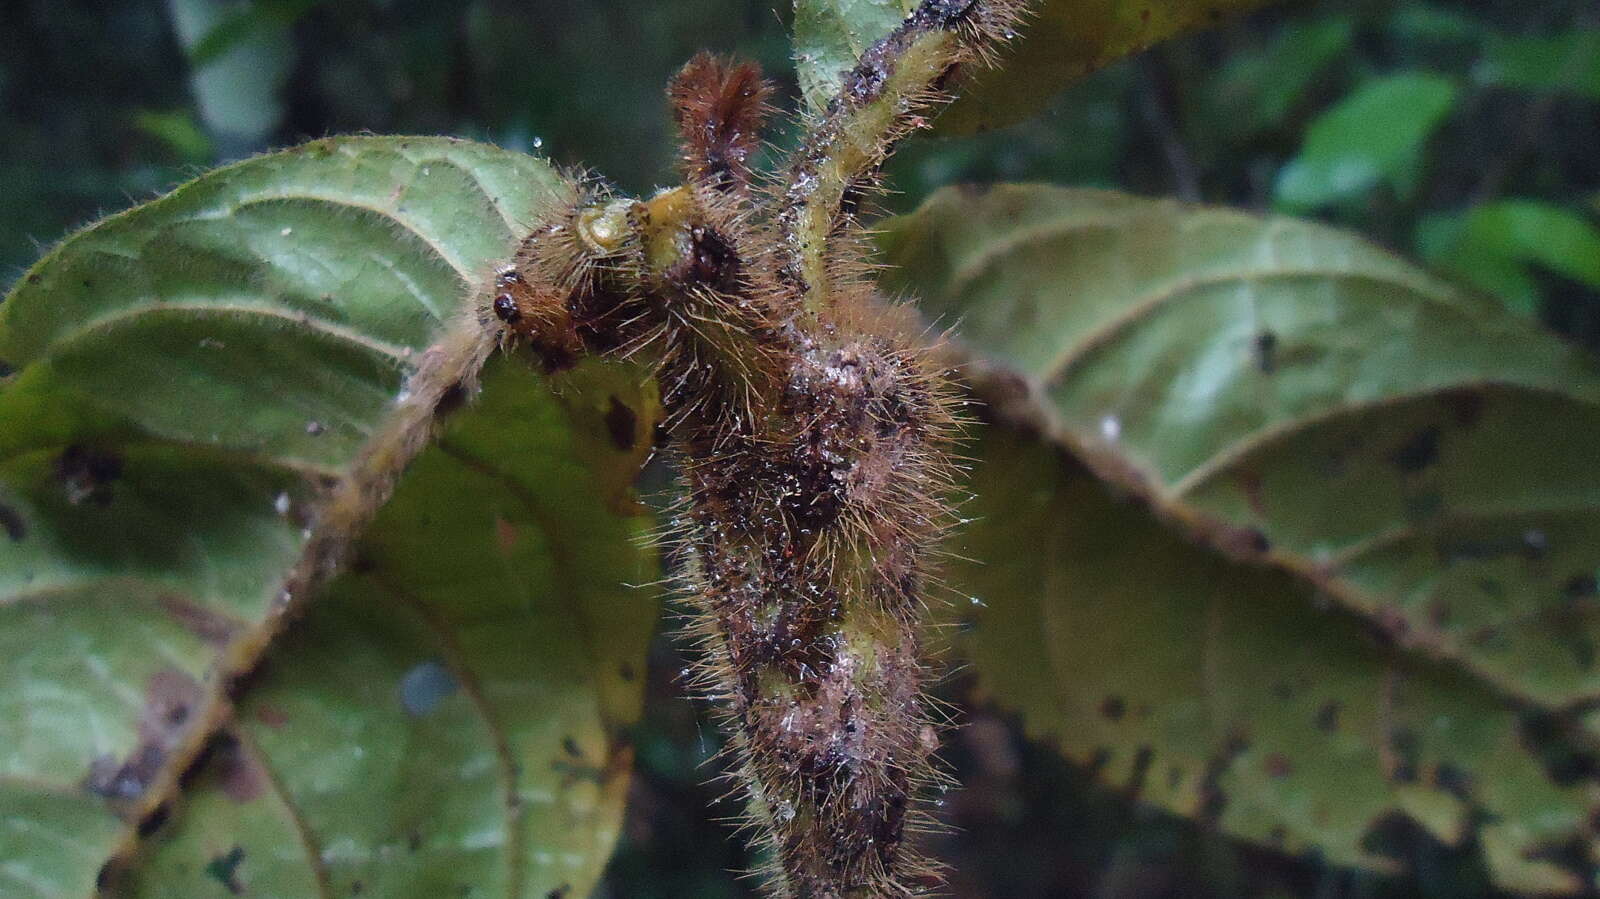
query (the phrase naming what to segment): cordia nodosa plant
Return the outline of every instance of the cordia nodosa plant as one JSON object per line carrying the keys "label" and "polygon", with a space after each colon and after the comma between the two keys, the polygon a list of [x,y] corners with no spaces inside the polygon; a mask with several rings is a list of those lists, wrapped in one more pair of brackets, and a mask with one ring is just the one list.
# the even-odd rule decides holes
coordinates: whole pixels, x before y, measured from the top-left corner
{"label": "cordia nodosa plant", "polygon": [[[979,97],[950,120],[1003,120],[994,92],[1089,69],[1218,12],[1198,5],[939,0],[868,10],[802,0],[795,16],[804,96],[796,146],[768,172],[759,165],[777,91],[754,64],[700,53],[667,84],[682,182],[638,198],[531,157],[448,138],[326,139],[229,166],[69,238],[20,278],[0,317],[0,895],[581,895],[599,880],[625,808],[653,595],[661,555],[696,663],[686,683],[719,714],[727,769],[764,892],[781,897],[894,897],[962,890],[928,840],[953,818],[930,800],[957,785],[934,758],[966,709],[1002,708],[1084,770],[1134,798],[1271,849],[1394,874],[1409,863],[1396,835],[1479,854],[1501,888],[1572,895],[1594,887],[1591,603],[1597,561],[1587,473],[1559,451],[1517,452],[1521,434],[1558,447],[1600,430],[1593,359],[1453,285],[1333,229],[1215,209],[1043,186],[945,190],[907,217],[875,217],[886,161],[967,89]],[[672,501],[651,515],[633,494],[636,474],[657,453],[677,472]],[[973,673],[939,685],[951,636]],[[1069,62],[1029,69],[1051,38]]]}

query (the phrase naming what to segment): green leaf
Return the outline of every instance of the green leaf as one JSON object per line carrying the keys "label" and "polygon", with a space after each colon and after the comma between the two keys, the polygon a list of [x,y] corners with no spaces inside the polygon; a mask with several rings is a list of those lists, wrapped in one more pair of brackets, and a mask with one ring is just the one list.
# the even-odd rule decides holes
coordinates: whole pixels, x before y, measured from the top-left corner
{"label": "green leaf", "polygon": [[1480,21],[1455,9],[1419,3],[1407,3],[1396,7],[1389,18],[1388,29],[1397,37],[1409,42],[1435,42],[1445,44],[1475,44],[1486,35],[1486,28]]}
{"label": "green leaf", "polygon": [[797,76],[807,108],[820,113],[837,92],[846,72],[853,68],[859,55],[877,40],[891,32],[917,5],[913,0],[796,0],[793,41]]}
{"label": "green leaf", "polygon": [[1317,77],[1350,46],[1355,31],[1349,17],[1335,17],[1319,21],[1289,23],[1276,39],[1259,50],[1232,53],[1209,84],[1202,99],[1209,107],[1206,120],[1237,135],[1250,136],[1281,127]]}
{"label": "green leaf", "polygon": [[1461,214],[1434,214],[1419,222],[1418,244],[1421,255],[1429,262],[1506,301],[1509,308],[1527,315],[1538,315],[1541,293],[1529,267],[1538,266],[1595,289],[1600,289],[1600,230],[1580,213],[1535,200],[1506,200],[1480,204]]}
{"label": "green leaf", "polygon": [[[883,244],[894,269],[885,286],[919,296],[931,318],[961,322],[959,337],[983,363],[977,371],[1000,415],[1023,419],[1085,460],[1097,473],[1143,498],[1170,524],[1251,566],[1265,599],[1302,614],[1312,593],[1386,638],[1409,665],[1435,665],[1498,717],[1459,725],[1490,728],[1513,748],[1519,745],[1516,730],[1501,725],[1512,710],[1539,711],[1577,729],[1565,713],[1599,697],[1600,476],[1587,449],[1600,439],[1600,371],[1593,358],[1475,295],[1464,294],[1357,238],[1318,225],[1106,193],[1011,185],[984,194],[952,189],[936,195],[916,214],[887,222]],[[1503,822],[1481,833],[1497,877],[1509,885],[1556,877],[1551,865],[1521,856],[1584,813],[1569,796],[1521,773],[1519,799],[1492,806]],[[1438,810],[1454,787],[1439,786],[1407,811],[1436,833],[1447,834],[1464,818]],[[1108,580],[1172,564],[1134,539],[1128,556],[1107,555]],[[1369,824],[1383,813],[1375,798],[1411,803],[1406,782],[1348,797]],[[1343,835],[1330,831],[1323,849],[1340,861],[1364,862],[1352,809]],[[1122,621],[1067,610],[1063,617],[1096,628],[1166,627],[1153,612]],[[1157,665],[1164,651],[1163,629],[1135,656],[1132,633],[1109,654]],[[1284,827],[1314,809],[1306,793],[1271,812]],[[1192,737],[1171,724],[1144,734],[1155,750]],[[974,544],[964,552],[1003,572],[1014,565]],[[1272,833],[1223,817],[1223,828],[1255,840]],[[1325,644],[1322,626],[1296,625],[1306,647]],[[1012,584],[1048,584],[1054,575],[1022,568]],[[1097,525],[1097,549],[1108,554],[1117,529]],[[1344,791],[1342,779],[1324,777],[1304,790]],[[1202,591],[1217,579],[1199,567],[1187,589]],[[1301,840],[1313,840],[1315,816],[1300,819]],[[1091,602],[1062,587],[1056,602]],[[1360,777],[1394,779],[1393,771],[1366,771]],[[1182,565],[1160,577],[1187,578]]]}
{"label": "green leaf", "polygon": [[1502,255],[1539,265],[1595,289],[1600,289],[1600,230],[1583,215],[1561,207],[1533,200],[1505,200],[1476,206],[1468,213],[1463,241],[1468,250],[1497,248]]}
{"label": "green leaf", "polygon": [[188,110],[159,111],[145,110],[136,114],[133,119],[134,127],[165,145],[174,154],[189,164],[200,164],[212,159],[215,151],[214,143]]}
{"label": "green leaf", "polygon": [[1490,84],[1539,91],[1565,92],[1600,100],[1600,29],[1575,29],[1547,37],[1497,37],[1489,41],[1473,74],[1480,81]]}
{"label": "green leaf", "polygon": [[[658,612],[654,593],[624,587],[655,580],[654,554],[641,546],[649,520],[631,500],[628,486],[652,435],[650,380],[624,370],[590,366],[552,392],[524,365],[503,359],[487,369],[482,399],[454,418],[438,445],[420,455],[360,545],[357,562],[278,645],[251,683],[232,725],[191,788],[175,825],[155,837],[134,877],[132,896],[226,896],[229,881],[253,895],[583,895],[599,879],[620,826],[633,755],[623,729],[639,718],[645,650]],[[627,422],[620,444],[605,426]]]}
{"label": "green leaf", "polygon": [[1360,196],[1380,184],[1387,184],[1403,195],[1409,194],[1417,182],[1426,143],[1454,107],[1457,90],[1447,77],[1426,73],[1404,73],[1375,79],[1361,86],[1316,119],[1309,128],[1302,151],[1281,170],[1274,190],[1277,206],[1290,211],[1307,211]]}
{"label": "green leaf", "polygon": [[230,51],[269,30],[291,26],[321,4],[325,0],[255,0],[247,7],[221,15],[186,49],[191,65],[197,69],[203,68],[227,55]]}
{"label": "green leaf", "polygon": [[[614,593],[584,566],[617,562],[616,550],[549,537],[549,520],[508,504],[520,477],[561,472],[540,494],[551,514],[593,518],[598,500],[575,460],[603,460],[584,433],[604,433],[609,406],[558,415],[537,379],[525,378],[529,395],[499,394],[510,375],[493,375],[482,415],[515,415],[498,437],[473,411],[449,437],[464,455],[422,457],[437,473],[407,478],[398,499],[433,508],[427,518],[392,509],[356,555],[361,573],[347,576],[257,676],[264,696],[340,725],[282,746],[251,727],[261,719],[249,674],[299,598],[284,593],[299,572],[325,564],[320,521],[328,498],[372,487],[361,469],[404,462],[362,456],[405,403],[396,402],[459,304],[548,204],[561,180],[544,162],[483,145],[433,138],[359,138],[322,141],[224,168],[71,237],[24,276],[0,309],[0,419],[0,737],[0,893],[21,896],[88,895],[109,858],[124,858],[141,830],[172,816],[179,839],[151,859],[221,875],[255,876],[271,857],[313,869],[302,845],[309,826],[331,854],[373,845],[410,819],[461,827],[452,790],[393,793],[404,780],[381,776],[392,736],[418,736],[411,749],[445,765],[426,777],[482,792],[478,763],[501,771],[506,756],[543,760],[549,752],[498,690],[517,645],[485,646],[484,621],[513,636],[512,609],[549,618],[553,602],[570,632],[592,639],[599,631],[579,613]],[[193,807],[207,852],[184,851],[186,809],[171,805],[178,777],[229,713],[233,691],[242,690],[239,737],[271,765],[272,791],[308,817],[238,809],[218,819],[202,786]],[[612,652],[637,651],[639,624],[619,616],[615,645],[532,685],[557,709],[588,765],[610,750],[611,724],[627,720],[635,686],[613,687]],[[440,701],[462,730],[440,735],[432,721],[395,722],[393,666],[431,660],[461,688]],[[529,884],[553,875],[533,841],[550,823],[527,800],[499,849]],[[584,831],[567,833],[573,880],[593,868],[616,824],[609,780]],[[296,793],[299,784],[349,790],[353,771],[371,784],[372,796],[342,807],[368,829],[347,834],[315,816],[329,796]],[[470,607],[430,575],[471,569],[484,569]],[[494,495],[496,556],[474,555],[485,529],[472,493]],[[574,444],[554,459],[527,460],[516,447],[559,447]],[[527,638],[526,649],[557,653],[554,632]],[[652,421],[649,403],[619,394],[641,423]],[[548,766],[525,771],[530,791],[549,786]],[[609,534],[632,530],[632,511],[620,508]],[[307,769],[297,767],[319,739],[333,742]],[[380,693],[392,701],[367,711],[355,697]],[[376,756],[368,769],[349,766],[359,752]],[[375,619],[371,635],[350,629]],[[232,860],[234,843],[253,854]]]}
{"label": "green leaf", "polygon": [[978,675],[978,696],[1021,713],[1026,730],[1127,795],[1255,843],[1296,854],[1316,851],[1325,862],[1398,872],[1410,861],[1403,839],[1413,825],[1452,846],[1473,838],[1499,887],[1539,894],[1583,892],[1581,875],[1556,863],[1561,848],[1593,852],[1586,824],[1593,781],[1580,781],[1531,751],[1544,734],[1538,722],[1463,675],[1372,640],[1368,629],[1348,616],[1321,610],[1314,585],[1278,572],[1232,562],[1187,542],[1138,504],[1117,498],[1078,464],[1037,443],[994,428],[978,445],[971,524],[955,540],[958,557],[948,575],[952,586],[982,599],[968,611],[959,647]]}
{"label": "green leaf", "polygon": [[[1035,115],[1057,92],[1108,64],[1176,34],[1216,23],[1224,14],[1258,7],[1264,0],[1225,0],[1209,3],[1175,0],[1151,4],[1108,0],[1051,0],[1036,7],[1001,54],[996,68],[969,67],[953,88],[959,99],[941,114],[935,125],[940,134],[967,134],[1000,128]],[[795,35],[797,70],[808,110],[823,111],[861,51],[893,30],[916,5],[912,0],[796,0]]]}

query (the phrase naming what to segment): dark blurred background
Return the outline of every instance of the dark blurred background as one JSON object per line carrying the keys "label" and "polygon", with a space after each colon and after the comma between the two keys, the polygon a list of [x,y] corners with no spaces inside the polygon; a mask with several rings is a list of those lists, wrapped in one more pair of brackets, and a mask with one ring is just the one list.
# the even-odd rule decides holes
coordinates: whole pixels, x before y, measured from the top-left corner
{"label": "dark blurred background", "polygon": [[[1359,1],[1281,4],[1107,68],[1060,96],[1040,118],[977,138],[915,140],[891,163],[889,209],[909,208],[936,186],[960,181],[1033,180],[1105,187],[1317,217],[1361,232],[1591,347],[1600,347],[1600,11],[1594,0]],[[4,0],[0,67],[0,288],[70,229],[148,198],[217,163],[310,138],[353,132],[448,134],[481,139],[597,171],[630,193],[671,182],[670,124],[660,93],[668,76],[698,48],[735,52],[763,63],[792,111],[796,94],[787,43],[789,7],[745,0],[462,0],[122,0]],[[1139,805],[1021,738],[1013,720],[975,709],[944,753],[965,786],[940,800],[956,832],[935,839],[937,854],[957,867],[950,892],[961,897],[1133,896],[1438,897],[1489,894],[1473,848],[1446,849],[1417,834],[1397,833],[1387,850],[1410,861],[1420,876],[1399,880],[1256,852]],[[639,771],[622,845],[599,895],[621,897],[750,896],[752,884],[726,873],[752,865],[726,820],[737,812],[710,780],[719,739],[702,710],[681,697],[674,680],[685,659],[666,637],[654,647],[650,711],[635,735]],[[943,691],[959,700],[967,685],[955,675]],[[781,124],[772,140],[781,149],[794,129]]]}

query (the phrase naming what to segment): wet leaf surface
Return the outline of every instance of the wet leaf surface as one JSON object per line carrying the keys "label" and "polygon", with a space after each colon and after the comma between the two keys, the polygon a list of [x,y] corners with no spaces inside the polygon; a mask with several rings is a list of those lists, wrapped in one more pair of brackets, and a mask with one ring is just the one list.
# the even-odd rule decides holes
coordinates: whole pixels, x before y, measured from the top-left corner
{"label": "wet leaf surface", "polygon": [[[936,195],[916,214],[888,222],[882,246],[895,269],[888,286],[919,296],[928,317],[959,323],[957,334],[982,362],[975,374],[999,416],[1034,427],[1084,460],[1098,475],[1146,502],[1173,533],[1207,543],[1220,554],[1183,549],[1185,564],[1172,567],[1182,539],[1134,552],[1110,526],[1093,536],[1097,552],[1118,560],[1088,592],[1142,593],[1141,602],[1203,606],[1217,578],[1245,578],[1254,599],[1227,612],[1248,653],[1263,659],[1339,644],[1341,628],[1367,635],[1340,665],[1361,671],[1361,702],[1374,709],[1377,660],[1391,657],[1448,682],[1476,710],[1439,712],[1517,757],[1523,791],[1501,803],[1501,830],[1479,834],[1498,878],[1507,885],[1571,882],[1549,865],[1532,864],[1550,837],[1587,814],[1583,794],[1565,790],[1568,778],[1590,790],[1592,771],[1570,764],[1557,787],[1531,778],[1541,770],[1519,714],[1559,723],[1586,754],[1596,739],[1578,714],[1600,691],[1595,649],[1600,630],[1595,574],[1600,567],[1600,477],[1587,450],[1600,435],[1600,373],[1593,359],[1489,301],[1457,291],[1357,238],[1317,225],[1091,191],[1012,185],[985,192],[950,190]],[[1136,656],[1148,669],[1144,703],[1193,684],[1192,665],[1167,656],[1206,633],[1194,620],[1172,631],[1161,616],[1128,606],[1128,622],[1111,613],[1081,618],[1087,628],[1128,632],[1094,657]],[[1366,769],[1375,786],[1351,802],[1344,828],[1313,844],[1317,817],[1303,818],[1300,838],[1341,862],[1372,862],[1357,836],[1412,791],[1394,776],[1396,751],[1363,736],[1361,750],[1388,767]],[[1304,794],[1262,800],[1255,824],[1221,818],[1223,828],[1263,842],[1311,809],[1316,792],[1346,792],[1330,761],[1327,776],[1302,780]],[[1461,837],[1462,811],[1441,812],[1454,787],[1436,786],[1409,815],[1440,837]],[[1190,721],[1143,734],[1157,759],[1166,742],[1191,740]],[[1065,588],[1016,598],[1046,604],[1102,602]],[[1084,709],[1058,705],[1040,729],[1075,728]],[[962,551],[1005,571],[1004,542]],[[1059,675],[1029,687],[1032,697],[1072,687]],[[1361,625],[1311,613],[1316,604],[1332,605]],[[1093,634],[1071,631],[1073,666]],[[1047,576],[1035,571],[1010,582],[1019,591]],[[1003,703],[1028,704],[1008,688],[996,691]],[[1173,799],[1162,803],[1189,815],[1200,807]],[[1063,502],[1074,522],[1095,516]],[[1286,742],[1276,748],[1292,766],[1296,750]],[[1275,715],[1263,705],[1240,720]]]}
{"label": "wet leaf surface", "polygon": [[1588,821],[1593,801],[1592,753],[1563,744],[1549,721],[1528,715],[1459,671],[1433,664],[1373,635],[1365,623],[1330,606],[1311,584],[1282,572],[1230,561],[1186,540],[1135,500],[1119,495],[1059,451],[996,427],[977,447],[975,522],[956,541],[957,553],[986,563],[952,562],[951,583],[984,601],[969,608],[959,647],[977,672],[979,697],[1021,714],[1026,730],[1125,795],[1273,849],[1389,872],[1407,871],[1432,843],[1474,848],[1500,887],[1537,893],[1577,893],[1593,879]]}
{"label": "wet leaf surface", "polygon": [[[404,383],[461,299],[539,213],[557,177],[544,162],[483,145],[433,138],[359,138],[322,141],[228,167],[71,237],[22,278],[0,309],[0,470],[0,856],[0,893],[21,896],[86,895],[140,836],[185,827],[176,781],[232,707],[231,682],[254,666],[294,597],[281,595],[326,497],[346,480],[365,441],[383,426]],[[404,821],[430,821],[459,842],[485,780],[473,765],[537,764],[548,748],[520,715],[546,719],[505,692],[513,646],[486,647],[485,630],[513,637],[521,617],[558,616],[573,635],[598,633],[580,614],[613,587],[582,566],[617,563],[601,545],[562,543],[515,498],[517,478],[551,472],[561,490],[541,500],[552,515],[600,516],[615,538],[632,528],[633,509],[610,500],[579,461],[605,457],[585,449],[604,412],[563,411],[536,378],[500,375],[507,414],[535,416],[492,440],[466,417],[456,440],[463,454],[488,453],[483,470],[426,456],[440,482],[408,478],[403,495],[443,516],[469,514],[447,490],[496,498],[496,556],[470,556],[465,548],[484,535],[478,518],[452,531],[391,511],[363,551],[373,559],[397,558],[339,582],[324,609],[317,605],[258,679],[263,692],[283,697],[287,745],[250,728],[276,716],[251,695],[257,679],[243,681],[234,752],[249,775],[222,779],[237,794],[294,803],[314,824],[317,805],[294,791],[306,779],[329,786],[321,801],[372,828],[350,840],[374,848]],[[626,752],[613,739],[635,692],[602,670],[653,614],[629,605],[615,643],[589,658],[543,629],[526,646],[566,672],[529,682],[578,746],[573,770],[605,770]],[[158,851],[151,864],[179,857],[225,891],[278,855],[312,871],[292,819],[240,812],[208,819],[205,788],[194,799],[204,852]],[[534,852],[545,827],[564,832],[542,844],[583,860],[567,866],[575,878],[590,870],[614,826],[616,778],[594,780],[590,815],[579,826],[567,794],[556,794],[563,817],[543,818],[529,799],[495,856],[526,885],[555,874]],[[427,582],[447,566],[516,574],[459,583],[481,606],[438,607],[455,593]],[[462,726],[428,733],[429,715],[404,716],[400,695]],[[562,452],[533,463],[507,443],[516,439]],[[343,730],[294,731],[290,712]],[[398,790],[407,781],[463,784],[460,790]],[[438,738],[416,746],[372,744],[412,733]],[[361,718],[352,699],[381,694],[386,701]],[[383,762],[414,753],[411,772],[384,771]],[[552,583],[554,557],[566,558],[567,589]],[[360,783],[370,804],[333,796]],[[332,738],[345,758],[312,750]],[[336,826],[320,830],[337,858]],[[364,769],[350,754],[367,751],[377,759]],[[395,583],[386,593],[371,581],[381,574]],[[588,402],[576,389],[562,403]]]}
{"label": "wet leaf surface", "polygon": [[[648,519],[632,500],[630,483],[640,453],[615,447],[599,413],[613,399],[649,413],[655,400],[636,373],[590,365],[550,391],[521,363],[509,359],[490,364],[481,400],[455,417],[437,445],[419,457],[359,547],[357,562],[275,646],[187,794],[173,825],[157,832],[133,877],[130,895],[225,895],[230,881],[250,895],[511,896],[584,895],[600,875],[620,826],[633,754],[625,730],[640,714],[644,653],[657,616],[655,592],[625,587],[655,578],[655,555],[641,546]],[[653,417],[640,417],[637,446],[648,446]]]}

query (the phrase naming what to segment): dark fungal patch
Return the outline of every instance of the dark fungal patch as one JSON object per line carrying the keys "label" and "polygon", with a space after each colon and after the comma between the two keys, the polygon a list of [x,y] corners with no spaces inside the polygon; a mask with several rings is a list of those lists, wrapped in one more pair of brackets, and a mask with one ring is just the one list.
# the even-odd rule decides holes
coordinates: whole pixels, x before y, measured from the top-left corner
{"label": "dark fungal patch", "polygon": [[1580,737],[1573,733],[1573,726],[1554,715],[1544,712],[1526,711],[1519,717],[1518,734],[1521,743],[1536,758],[1552,781],[1559,787],[1569,787],[1583,781],[1590,781],[1600,777],[1600,755],[1582,746]]}
{"label": "dark fungal patch", "polygon": [[1253,342],[1256,364],[1260,372],[1267,375],[1275,374],[1277,366],[1276,350],[1278,343],[1278,338],[1274,331],[1267,330],[1256,333]]}
{"label": "dark fungal patch", "polygon": [[119,801],[136,799],[141,796],[160,768],[164,755],[156,747],[138,746],[124,763],[109,754],[100,755],[91,762],[83,787],[90,793],[108,800]]}
{"label": "dark fungal patch", "polygon": [[0,358],[0,378],[5,378],[15,373],[15,369],[11,364]]}
{"label": "dark fungal patch", "polygon": [[1563,593],[1569,599],[1576,600],[1594,596],[1600,591],[1595,574],[1583,573],[1572,576],[1567,580],[1563,587]]}
{"label": "dark fungal patch", "polygon": [[1141,745],[1136,749],[1128,784],[1129,796],[1138,797],[1143,791],[1146,780],[1154,758],[1154,749],[1148,745]]}
{"label": "dark fungal patch", "polygon": [[568,735],[563,737],[562,742],[562,748],[568,755],[574,758],[582,758],[582,752],[576,740],[572,736]]}
{"label": "dark fungal patch", "polygon": [[4,530],[8,538],[13,542],[21,542],[27,537],[27,528],[26,523],[20,512],[11,506],[0,502],[0,529]]}
{"label": "dark fungal patch", "polygon": [[1455,425],[1463,429],[1469,429],[1475,426],[1481,418],[1485,401],[1483,394],[1478,389],[1462,388],[1449,391],[1440,396],[1441,401],[1450,414]]}
{"label": "dark fungal patch", "polygon": [[[1597,875],[1597,865],[1591,859],[1591,850],[1587,836],[1575,833],[1563,838],[1536,845],[1523,854],[1529,860],[1547,862],[1572,874],[1578,883],[1595,884]],[[1593,891],[1581,895],[1593,896]]]}
{"label": "dark fungal patch", "polygon": [[1114,722],[1119,721],[1124,717],[1126,710],[1126,704],[1122,697],[1114,695],[1108,695],[1102,702],[1100,706],[1100,714],[1106,719]]}
{"label": "dark fungal patch", "polygon": [[1102,746],[1094,749],[1086,761],[1084,766],[1087,773],[1096,777],[1109,764],[1112,754],[1110,749]]}
{"label": "dark fungal patch", "polygon": [[1397,727],[1391,730],[1389,737],[1389,748],[1392,758],[1392,769],[1389,773],[1390,779],[1397,783],[1416,783],[1419,776],[1419,742],[1415,732],[1405,727]]}
{"label": "dark fungal patch", "polygon": [[152,836],[170,819],[171,807],[170,803],[163,802],[141,819],[136,829],[137,835],[142,839]]}
{"label": "dark fungal patch", "polygon": [[1594,667],[1597,654],[1596,645],[1592,639],[1577,631],[1563,629],[1564,637],[1561,641],[1572,655],[1574,663],[1580,668],[1587,669]]}
{"label": "dark fungal patch", "polygon": [[1442,762],[1435,766],[1432,779],[1434,786],[1443,791],[1464,802],[1471,802],[1472,779],[1464,770],[1449,762]]}
{"label": "dark fungal patch", "polygon": [[1418,822],[1403,812],[1390,810],[1374,819],[1363,832],[1359,842],[1360,848],[1365,852],[1381,857],[1405,861],[1417,858],[1431,844],[1437,843]]}
{"label": "dark fungal patch", "polygon": [[54,468],[56,479],[61,485],[70,504],[77,505],[87,502],[97,506],[106,506],[112,500],[112,484],[121,477],[124,467],[123,459],[114,453],[97,450],[74,444],[68,447],[56,458]]}
{"label": "dark fungal patch", "polygon": [[226,852],[213,857],[204,868],[205,874],[224,886],[231,895],[242,895],[245,889],[238,878],[238,870],[246,856],[245,850],[239,845],[235,845]]}
{"label": "dark fungal patch", "polygon": [[1389,462],[1404,474],[1416,474],[1436,462],[1438,458],[1441,432],[1439,427],[1430,425],[1418,431],[1392,452],[1389,457]]}
{"label": "dark fungal patch", "polygon": [[604,420],[607,431],[613,445],[620,451],[630,451],[636,446],[638,415],[632,408],[613,395],[609,399],[609,404]]}
{"label": "dark fungal patch", "polygon": [[1222,789],[1221,780],[1234,763],[1249,747],[1249,742],[1241,737],[1232,738],[1207,762],[1199,792],[1199,800],[1195,815],[1199,820],[1214,825],[1219,821],[1229,799]]}

